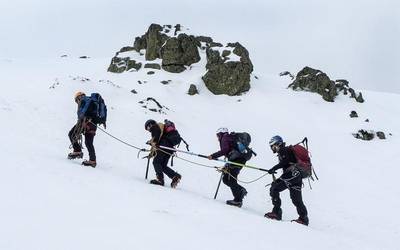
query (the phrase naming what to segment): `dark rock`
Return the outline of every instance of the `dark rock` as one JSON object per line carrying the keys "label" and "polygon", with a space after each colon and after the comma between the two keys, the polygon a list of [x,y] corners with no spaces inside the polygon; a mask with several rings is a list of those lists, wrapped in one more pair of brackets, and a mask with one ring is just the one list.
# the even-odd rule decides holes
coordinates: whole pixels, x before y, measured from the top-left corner
{"label": "dark rock", "polygon": [[213,39],[211,37],[205,36],[197,36],[196,39],[198,42],[211,43],[213,42]]}
{"label": "dark rock", "polygon": [[294,81],[287,87],[295,90],[299,90],[308,91],[320,94],[323,98],[325,100],[332,103],[337,95],[336,85],[335,87],[335,82],[330,80],[330,79],[326,74],[319,70],[314,69],[309,67],[305,67],[298,73]]}
{"label": "dark rock", "polygon": [[196,85],[192,84],[191,84],[189,88],[188,93],[190,95],[195,95],[199,93],[197,88]]}
{"label": "dark rock", "polygon": [[293,80],[295,78],[293,74],[292,74],[288,71],[284,71],[282,72],[278,75],[282,77],[283,76],[288,76]]}
{"label": "dark rock", "polygon": [[231,51],[227,50],[223,50],[222,55],[222,57],[226,57],[230,55],[231,53]]}
{"label": "dark rock", "polygon": [[380,139],[386,139],[385,133],[381,131],[377,131],[379,132],[376,132],[377,137]]}
{"label": "dark rock", "polygon": [[133,90],[132,88],[131,93],[136,94],[137,94],[137,92],[134,88]]}
{"label": "dark rock", "polygon": [[172,80],[165,81],[167,80],[164,80],[160,82],[165,85],[166,85],[170,83],[171,81]]}
{"label": "dark rock", "polygon": [[234,47],[233,53],[240,57],[240,62],[235,62],[231,61],[227,62],[220,56],[219,51],[208,48],[206,52],[207,58],[207,62],[206,67],[208,70],[202,78],[206,86],[212,93],[217,95],[222,94],[226,94],[231,96],[240,94],[249,90],[250,88],[250,75],[253,70],[253,66],[249,57],[248,51],[239,43],[231,43],[229,47]]}
{"label": "dark rock", "polygon": [[119,52],[121,53],[134,50],[135,48],[134,47],[126,46],[122,48],[121,48]]}
{"label": "dark rock", "polygon": [[87,59],[91,57],[86,56],[81,56],[78,58],[83,59]]}
{"label": "dark rock", "polygon": [[132,60],[128,57],[123,58],[117,57],[113,57],[110,65],[108,69],[109,72],[117,73],[121,73],[125,71],[127,71],[133,68],[137,70],[138,70],[141,68],[142,64],[140,63],[136,63],[136,61],[134,60]]}
{"label": "dark rock", "polygon": [[142,84],[143,83],[139,80],[138,79],[138,84]]}
{"label": "dark rock", "polygon": [[147,73],[148,75],[152,75],[156,73],[153,71],[148,71]]}
{"label": "dark rock", "polygon": [[180,24],[176,24],[175,27],[174,35],[176,36],[179,31],[181,31],[181,25]]}
{"label": "dark rock", "polygon": [[374,137],[375,136],[373,131],[369,131],[371,132],[364,130],[360,130],[356,133],[353,133],[353,136],[358,139],[367,140],[372,140]]}
{"label": "dark rock", "polygon": [[159,64],[155,63],[146,63],[144,66],[144,68],[158,69],[159,71],[161,68],[161,66]]}
{"label": "dark rock", "polygon": [[200,57],[197,46],[198,41],[193,36],[189,36],[185,34],[180,34],[179,36],[168,39],[164,45],[161,49],[162,67],[166,71],[174,73],[179,73],[185,70],[185,66],[190,66],[191,64],[199,62],[201,58]]}
{"label": "dark rock", "polygon": [[140,50],[148,48],[147,47],[146,34],[140,37],[136,37],[134,43],[134,49],[138,52],[140,52]]}
{"label": "dark rock", "polygon": [[355,98],[357,102],[362,103],[364,102],[364,100],[362,96],[362,95],[361,91],[358,96]]}
{"label": "dark rock", "polygon": [[355,118],[359,116],[358,115],[356,111],[351,111],[350,116],[351,118]]}
{"label": "dark rock", "polygon": [[156,24],[151,24],[146,34],[146,45],[147,43],[145,58],[149,61],[156,60],[154,59],[160,58],[160,51],[161,47],[164,43],[169,37],[166,35],[161,33],[162,29],[163,29],[160,25]]}
{"label": "dark rock", "polygon": [[365,122],[369,122],[369,119],[366,119]]}
{"label": "dark rock", "polygon": [[254,78],[258,80],[259,79],[255,74]]}
{"label": "dark rock", "polygon": [[60,57],[64,58],[69,56],[65,54]]}
{"label": "dark rock", "polygon": [[223,47],[223,44],[216,42],[211,42],[210,44],[209,42],[209,47]]}
{"label": "dark rock", "polygon": [[181,65],[162,65],[162,67],[165,71],[173,73],[180,73],[186,70],[186,67],[185,67]]}

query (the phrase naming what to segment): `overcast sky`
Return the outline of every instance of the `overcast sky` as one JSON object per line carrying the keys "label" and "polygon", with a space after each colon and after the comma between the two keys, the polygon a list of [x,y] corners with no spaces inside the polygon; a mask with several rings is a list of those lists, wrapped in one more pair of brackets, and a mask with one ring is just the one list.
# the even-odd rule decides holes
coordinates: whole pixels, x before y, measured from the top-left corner
{"label": "overcast sky", "polygon": [[143,34],[150,23],[171,24],[179,23],[189,28],[196,34],[209,35],[222,42],[239,41],[248,48],[257,72],[276,73],[286,70],[297,72],[303,67],[307,65],[323,70],[334,79],[343,78],[350,80],[351,84],[358,88],[400,93],[400,0],[366,0],[362,1],[340,0],[262,0],[183,1],[173,0],[136,1],[132,0],[68,0],[63,1],[55,0],[0,0],[0,59],[48,57],[58,57],[63,54],[111,58],[120,47],[132,44],[135,36]]}

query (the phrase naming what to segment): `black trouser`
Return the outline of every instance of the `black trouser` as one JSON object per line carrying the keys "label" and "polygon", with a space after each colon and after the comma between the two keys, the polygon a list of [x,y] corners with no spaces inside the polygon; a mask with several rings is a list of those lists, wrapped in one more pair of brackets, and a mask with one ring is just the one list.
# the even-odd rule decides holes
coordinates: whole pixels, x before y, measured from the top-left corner
{"label": "black trouser", "polygon": [[168,166],[167,167],[170,156],[170,155],[158,150],[156,155],[153,160],[153,164],[156,174],[159,179],[163,180],[164,176],[164,173],[170,178],[172,179],[177,173],[169,167]]}
{"label": "black trouser", "polygon": [[[238,176],[241,170],[241,167],[227,164],[227,169],[228,173],[224,173],[223,178],[223,183],[228,186],[231,190],[235,201],[239,201],[241,202],[243,198],[242,196],[243,190],[244,188],[240,185],[238,184],[237,179]],[[245,164],[247,160],[241,159],[236,159],[238,160],[234,160],[234,162]]]}
{"label": "black trouser", "polygon": [[[86,126],[84,131],[85,143],[87,150],[88,148],[89,156],[89,160],[94,161],[96,161],[96,157],[95,150],[93,143],[97,128],[95,125],[89,122]],[[81,152],[82,150],[81,145],[77,142],[75,137],[79,135],[75,135],[76,131],[75,130],[77,125],[74,125],[68,134],[70,140],[73,147],[74,152]]]}
{"label": "black trouser", "polygon": [[271,184],[270,193],[272,199],[273,209],[273,213],[281,214],[281,200],[279,194],[281,192],[288,188],[290,193],[290,197],[297,210],[297,212],[300,218],[307,218],[307,210],[303,202],[301,189],[302,187],[302,177],[298,171],[291,172],[290,171],[285,173],[279,178]]}

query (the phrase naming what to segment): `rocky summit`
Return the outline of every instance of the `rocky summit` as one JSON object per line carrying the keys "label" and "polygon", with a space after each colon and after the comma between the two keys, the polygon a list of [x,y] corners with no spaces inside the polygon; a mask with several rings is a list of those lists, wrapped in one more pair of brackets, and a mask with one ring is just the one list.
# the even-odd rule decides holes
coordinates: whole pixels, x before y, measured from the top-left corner
{"label": "rocky summit", "polygon": [[185,33],[183,27],[179,24],[174,26],[168,25],[151,24],[146,33],[141,36],[136,37],[132,46],[126,46],[120,49],[112,59],[107,71],[115,73],[131,72],[140,70],[142,67],[166,71],[172,73],[180,73],[191,69],[192,65],[198,63],[202,60],[201,54],[205,54],[206,66],[205,64],[204,73],[201,77],[207,87],[212,93],[217,95],[224,94],[232,96],[242,94],[250,89],[250,76],[253,70],[253,65],[250,59],[248,50],[238,42],[234,43],[228,43],[225,47],[222,43],[216,42],[210,37],[206,36],[196,36]]}

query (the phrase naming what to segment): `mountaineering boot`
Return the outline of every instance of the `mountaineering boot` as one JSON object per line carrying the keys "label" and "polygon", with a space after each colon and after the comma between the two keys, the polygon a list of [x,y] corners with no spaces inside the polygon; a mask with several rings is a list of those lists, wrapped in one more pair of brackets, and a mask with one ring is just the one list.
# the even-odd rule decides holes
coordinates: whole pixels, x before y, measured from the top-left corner
{"label": "mountaineering boot", "polygon": [[272,210],[274,211],[270,212],[267,213],[263,216],[269,219],[278,220],[279,222],[282,218],[282,211],[281,209],[277,210],[278,209],[274,209]]}
{"label": "mountaineering boot", "polygon": [[83,157],[83,152],[72,152],[68,154],[68,159],[79,159]]}
{"label": "mountaineering boot", "polygon": [[240,198],[239,200],[242,201],[244,197],[248,194],[247,190],[244,188],[242,188]]}
{"label": "mountaineering boot", "polygon": [[175,173],[177,174],[172,178],[172,181],[170,185],[171,185],[171,188],[176,188],[182,177],[179,173]]}
{"label": "mountaineering boot", "polygon": [[308,226],[309,222],[308,217],[304,217],[304,218],[299,217],[298,219],[290,221],[293,222],[295,222],[303,225]]}
{"label": "mountaineering boot", "polygon": [[151,180],[150,183],[151,184],[157,185],[164,186],[164,180],[161,176],[157,176],[156,179]]}
{"label": "mountaineering boot", "polygon": [[94,161],[86,160],[82,162],[82,165],[87,166],[91,166],[89,167],[95,168],[97,164],[96,165],[96,161]]}
{"label": "mountaineering boot", "polygon": [[242,201],[231,200],[227,200],[226,203],[228,205],[239,207],[239,208],[242,207]]}

